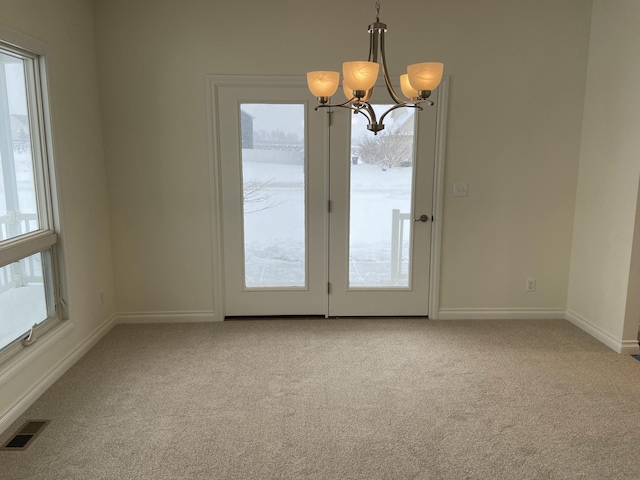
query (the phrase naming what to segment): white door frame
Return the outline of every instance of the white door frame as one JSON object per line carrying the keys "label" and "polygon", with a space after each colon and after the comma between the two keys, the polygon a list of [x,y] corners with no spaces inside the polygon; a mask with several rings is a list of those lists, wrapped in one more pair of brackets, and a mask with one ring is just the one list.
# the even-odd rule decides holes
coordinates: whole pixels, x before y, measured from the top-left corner
{"label": "white door frame", "polygon": [[443,216],[446,146],[448,118],[448,105],[450,76],[444,76],[441,83],[437,89],[434,100],[437,111],[436,120],[435,158],[434,171],[433,200],[434,218],[432,231],[429,294],[429,318],[435,320],[439,318],[439,303],[441,252]]}
{"label": "white door frame", "polygon": [[[206,83],[206,100],[209,152],[210,190],[212,238],[212,259],[214,318],[220,321],[224,320],[225,315],[224,294],[224,279],[222,213],[221,177],[220,173],[221,159],[220,149],[215,140],[218,136],[219,129],[218,110],[218,88],[224,86],[233,86],[280,87],[306,85],[306,78],[302,76],[236,75],[207,75],[205,79]],[[429,278],[429,297],[428,314],[430,319],[438,319],[441,244],[443,217],[444,183],[449,82],[451,77],[445,76],[435,93],[435,107],[437,111],[433,197],[434,220],[432,230],[431,253],[431,264]]]}

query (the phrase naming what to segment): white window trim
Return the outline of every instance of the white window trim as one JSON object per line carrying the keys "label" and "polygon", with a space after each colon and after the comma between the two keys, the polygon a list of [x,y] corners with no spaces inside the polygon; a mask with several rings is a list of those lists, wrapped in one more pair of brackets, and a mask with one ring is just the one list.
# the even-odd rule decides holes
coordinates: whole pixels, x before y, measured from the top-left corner
{"label": "white window trim", "polygon": [[[7,46],[15,52],[34,59],[35,68],[27,70],[27,81],[34,81],[38,87],[35,92],[36,98],[32,98],[29,106],[30,116],[33,120],[32,135],[33,148],[38,150],[43,168],[36,169],[34,181],[38,192],[38,207],[45,219],[46,228],[5,243],[0,249],[0,267],[40,252],[51,251],[51,265],[54,282],[53,296],[56,307],[56,316],[45,320],[33,330],[36,338],[40,338],[63,321],[69,318],[68,306],[66,300],[66,285],[63,253],[59,239],[61,222],[60,216],[58,194],[54,165],[54,156],[53,137],[51,127],[51,101],[49,92],[47,71],[51,64],[47,43],[4,25],[0,24],[0,39],[3,47]],[[41,344],[36,350],[22,344],[22,337],[0,349],[0,372],[11,363],[19,359],[14,357],[21,352],[38,352],[58,335],[48,335],[32,345]]]}
{"label": "white window trim", "polygon": [[57,234],[51,230],[42,230],[21,236],[10,240],[0,247],[0,268],[20,260],[48,249],[57,243]]}

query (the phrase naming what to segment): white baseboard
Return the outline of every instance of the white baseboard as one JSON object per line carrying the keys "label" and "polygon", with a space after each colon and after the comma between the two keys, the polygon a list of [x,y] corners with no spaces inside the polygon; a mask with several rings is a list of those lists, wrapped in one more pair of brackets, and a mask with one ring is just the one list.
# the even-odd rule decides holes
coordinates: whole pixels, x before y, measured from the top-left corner
{"label": "white baseboard", "polygon": [[[6,410],[0,414],[0,432],[3,432],[14,422],[54,383],[104,336],[113,327],[115,315],[104,322],[82,343],[54,366],[37,381],[33,385],[24,395]],[[59,331],[53,332],[50,338],[43,339],[42,344],[34,344],[33,350],[24,352],[19,361],[12,365],[3,373],[2,378],[3,383],[16,374],[35,359],[41,349],[45,348],[72,329],[73,325],[69,320],[59,326]],[[40,350],[36,350],[37,345]]]}
{"label": "white baseboard", "polygon": [[627,341],[618,339],[592,323],[583,317],[567,309],[565,319],[603,343],[616,352],[621,354],[636,355],[640,354],[640,349],[637,340],[631,340]]}
{"label": "white baseboard", "polygon": [[620,350],[618,353],[629,355],[640,355],[640,347],[638,341],[631,341],[624,341],[620,342]]}
{"label": "white baseboard", "polygon": [[565,309],[551,309],[547,308],[539,309],[495,309],[473,308],[449,309],[445,308],[439,310],[438,319],[441,320],[531,320],[548,319],[552,320],[565,318]]}
{"label": "white baseboard", "polygon": [[187,311],[181,312],[177,311],[175,312],[146,312],[124,313],[116,314],[115,321],[116,324],[136,324],[159,323],[202,323],[218,321],[213,311]]}

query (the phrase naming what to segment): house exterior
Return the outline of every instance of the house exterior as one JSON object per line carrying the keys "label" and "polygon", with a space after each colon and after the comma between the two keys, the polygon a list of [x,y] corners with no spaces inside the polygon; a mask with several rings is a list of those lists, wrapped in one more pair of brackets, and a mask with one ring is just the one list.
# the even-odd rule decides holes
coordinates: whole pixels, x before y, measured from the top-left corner
{"label": "house exterior", "polygon": [[241,128],[242,136],[241,140],[243,149],[254,149],[253,121],[253,117],[248,113],[241,109]]}
{"label": "house exterior", "polygon": [[28,117],[25,115],[15,114],[11,114],[10,117],[11,128],[12,138],[16,141],[24,134],[28,135],[29,129]]}

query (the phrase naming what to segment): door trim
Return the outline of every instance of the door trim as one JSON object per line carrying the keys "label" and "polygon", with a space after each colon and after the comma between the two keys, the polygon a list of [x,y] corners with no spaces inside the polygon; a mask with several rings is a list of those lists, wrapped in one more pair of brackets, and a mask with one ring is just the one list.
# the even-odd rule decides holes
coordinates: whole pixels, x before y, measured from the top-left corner
{"label": "door trim", "polygon": [[[208,136],[211,221],[213,296],[213,309],[215,318],[223,320],[225,316],[224,293],[224,267],[222,262],[224,248],[222,230],[222,200],[220,167],[221,163],[221,152],[216,140],[219,136],[218,99],[218,88],[224,86],[246,86],[283,88],[306,85],[306,78],[302,76],[240,75],[205,75],[207,128]],[[435,220],[433,224],[432,232],[428,314],[430,319],[437,319],[439,307],[439,289],[441,244],[443,216],[444,182],[449,83],[450,77],[444,76],[440,85],[436,91],[437,95],[436,99],[437,117],[434,175],[433,204]]]}
{"label": "door trim", "polygon": [[430,319],[439,319],[440,266],[441,262],[441,255],[444,195],[445,171],[446,145],[448,117],[448,105],[450,76],[444,76],[436,92],[438,96],[435,100],[437,111],[436,118],[435,161],[434,170],[433,201],[434,219],[432,232],[428,314]]}

